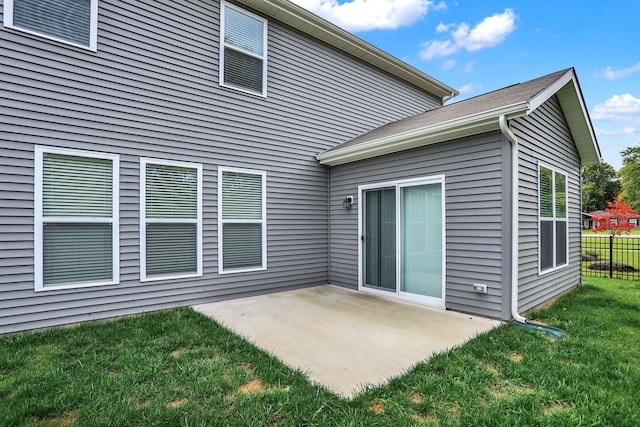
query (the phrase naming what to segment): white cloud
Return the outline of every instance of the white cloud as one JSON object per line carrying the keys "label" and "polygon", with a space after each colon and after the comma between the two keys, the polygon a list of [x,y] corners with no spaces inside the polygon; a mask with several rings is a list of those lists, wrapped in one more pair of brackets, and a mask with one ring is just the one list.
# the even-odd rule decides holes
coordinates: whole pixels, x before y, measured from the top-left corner
{"label": "white cloud", "polygon": [[454,59],[447,59],[449,60],[445,60],[442,65],[442,70],[446,71],[451,69],[456,66],[457,61]]}
{"label": "white cloud", "polygon": [[518,17],[514,13],[512,9],[506,9],[502,14],[495,14],[485,19],[472,28],[467,23],[455,24],[439,24],[435,31],[440,32],[445,32],[450,31],[449,38],[444,40],[431,40],[423,44],[424,49],[420,53],[420,57],[425,60],[429,60],[435,57],[445,57],[464,49],[471,52],[501,44],[506,38],[510,34],[515,30],[515,23]]}
{"label": "white cloud", "polygon": [[447,32],[451,26],[441,23],[436,27],[436,32],[439,33]]}
{"label": "white cloud", "polygon": [[475,61],[472,61],[468,63],[464,66],[463,72],[468,73],[470,73],[474,71],[475,63]]}
{"label": "white cloud", "polygon": [[631,67],[619,70],[617,70],[609,66],[601,73],[603,77],[610,80],[614,80],[625,77],[629,75],[640,71],[640,63],[639,63]]}
{"label": "white cloud", "polygon": [[635,129],[636,128],[630,127],[626,127],[622,129],[611,130],[602,128],[596,128],[596,133],[600,136],[625,136],[637,133],[640,132]]}
{"label": "white cloud", "polygon": [[437,10],[446,9],[446,4],[442,2],[435,4],[430,0],[353,0],[340,3],[336,0],[292,0],[297,4],[349,31],[365,31],[375,29],[395,29],[402,26],[410,25],[422,18],[432,9]]}
{"label": "white cloud", "polygon": [[596,105],[593,109],[592,115],[592,119],[613,122],[632,121],[636,121],[640,123],[640,99],[635,97],[630,94],[625,94],[621,95],[615,95],[601,104]]}
{"label": "white cloud", "polygon": [[460,95],[468,95],[479,91],[482,87],[482,85],[472,83],[468,83],[470,84],[465,85],[460,88],[459,89]]}

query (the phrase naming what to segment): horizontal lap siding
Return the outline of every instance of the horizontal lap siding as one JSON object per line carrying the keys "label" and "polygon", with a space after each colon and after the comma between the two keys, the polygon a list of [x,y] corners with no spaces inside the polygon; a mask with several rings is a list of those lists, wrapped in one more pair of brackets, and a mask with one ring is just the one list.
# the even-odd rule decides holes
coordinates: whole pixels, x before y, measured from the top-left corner
{"label": "horizontal lap siding", "polygon": [[[269,20],[268,57],[268,98],[258,97],[218,87],[219,2],[123,1],[99,1],[98,52],[94,53],[0,27],[0,84],[4,92],[0,100],[0,172],[2,177],[0,223],[0,333],[101,318],[326,283],[328,279],[327,171],[313,157],[318,153],[383,124],[435,107],[435,98],[273,20]],[[35,144],[120,154],[120,285],[34,293],[33,161]],[[140,156],[203,164],[203,278],[140,282],[139,212]],[[219,166],[250,168],[267,171],[268,271],[218,276],[217,173]]]}
{"label": "horizontal lap siding", "polygon": [[[446,232],[446,306],[451,309],[501,318],[502,305],[503,249],[503,194],[504,190],[502,163],[506,146],[499,132],[479,136],[402,152],[334,167],[330,171],[330,281],[334,284],[355,288],[358,283],[358,186],[417,177],[445,174]],[[472,285],[477,282],[488,284],[488,295],[473,292]],[[354,195],[354,207],[349,210],[342,208],[342,201],[346,195]]]}
{"label": "horizontal lap siding", "polygon": [[[577,285],[580,281],[580,247],[581,243],[580,158],[556,97],[552,97],[531,115],[513,121],[511,126],[520,143],[520,228],[519,241],[520,245],[519,262],[519,307],[522,312],[533,308]],[[538,273],[538,161],[568,174],[569,254],[569,266],[541,276]]]}

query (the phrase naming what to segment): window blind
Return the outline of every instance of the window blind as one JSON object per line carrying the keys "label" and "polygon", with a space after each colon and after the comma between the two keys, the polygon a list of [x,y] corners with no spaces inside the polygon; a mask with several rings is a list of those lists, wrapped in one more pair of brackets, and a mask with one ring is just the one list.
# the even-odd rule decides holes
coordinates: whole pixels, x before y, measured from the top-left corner
{"label": "window blind", "polygon": [[225,171],[223,174],[223,191],[222,195],[223,207],[222,211],[223,219],[262,219],[262,176],[236,172],[231,172]]}
{"label": "window blind", "polygon": [[112,190],[113,183],[112,170],[112,160],[50,153],[44,153],[43,162],[43,216],[48,217],[111,217],[113,209]]}
{"label": "window blind", "polygon": [[197,171],[192,168],[155,164],[147,164],[146,171],[146,218],[197,218]]}
{"label": "window blind", "polygon": [[41,287],[47,287],[98,282],[110,282],[114,280],[114,253],[115,249],[114,234],[117,227],[114,219],[117,208],[114,203],[114,160],[105,156],[90,157],[83,155],[75,155],[71,149],[69,154],[52,151],[42,150],[41,167],[41,199],[37,201],[37,215],[41,232],[42,255],[40,261],[42,266]]}
{"label": "window blind", "polygon": [[150,223],[146,226],[146,271],[147,275],[170,275],[184,273],[195,273],[197,270],[197,229],[196,224]]}
{"label": "window blind", "polygon": [[199,273],[199,224],[201,217],[199,210],[199,188],[200,172],[198,168],[172,162],[162,163],[143,160],[144,179],[141,183],[144,187],[144,198],[141,210],[144,210],[143,229],[144,233],[141,237],[141,243],[144,247],[145,256],[142,269],[143,278],[150,276],[160,277],[167,276],[193,275]]}
{"label": "window blind", "polygon": [[539,169],[539,180],[540,202],[540,217],[554,217],[553,200],[553,171],[541,166]]}
{"label": "window blind", "polygon": [[229,6],[225,6],[225,25],[224,29],[225,33],[224,40],[225,44],[250,52],[257,56],[263,56],[264,52],[264,24],[262,20],[256,19],[251,16]]}
{"label": "window blind", "polygon": [[221,72],[221,83],[261,94],[264,92],[266,51],[266,42],[265,35],[266,21],[226,4],[223,9],[224,14],[223,39],[223,68]]}
{"label": "window blind", "polygon": [[15,26],[85,46],[89,46],[91,29],[91,0],[14,0],[13,22]]}
{"label": "window blind", "polygon": [[228,223],[223,225],[223,261],[225,269],[234,269],[258,266],[262,265],[262,224],[257,224]]}
{"label": "window blind", "polygon": [[265,242],[263,241],[265,230],[263,182],[265,176],[260,173],[251,173],[236,171],[222,171],[220,176],[221,186],[220,191],[221,195],[222,257],[221,255],[222,270],[243,270],[263,267]]}
{"label": "window blind", "polygon": [[46,223],[43,229],[43,285],[66,284],[99,281],[107,281],[112,279],[112,252],[113,248],[112,233],[112,224],[102,223]]}
{"label": "window blind", "polygon": [[225,49],[224,72],[224,79],[225,83],[244,88],[260,93],[263,91],[263,60],[248,55],[227,47]]}

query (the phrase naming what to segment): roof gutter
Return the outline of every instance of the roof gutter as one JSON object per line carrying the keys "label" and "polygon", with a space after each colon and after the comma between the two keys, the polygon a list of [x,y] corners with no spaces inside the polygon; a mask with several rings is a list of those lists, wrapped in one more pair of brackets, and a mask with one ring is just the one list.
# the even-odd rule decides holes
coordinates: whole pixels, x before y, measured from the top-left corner
{"label": "roof gutter", "polygon": [[332,149],[316,155],[316,159],[323,165],[334,166],[346,163],[436,143],[456,138],[472,135],[498,129],[496,119],[501,116],[515,117],[526,114],[529,107],[528,102],[523,102],[455,119],[430,125],[352,145]]}
{"label": "roof gutter", "polygon": [[518,272],[519,238],[519,151],[517,139],[515,135],[510,129],[505,115],[499,115],[499,126],[502,133],[511,142],[511,188],[512,192],[511,197],[512,202],[511,223],[511,301],[511,314],[515,321],[525,324],[528,320],[519,313],[519,290],[518,286],[519,282]]}

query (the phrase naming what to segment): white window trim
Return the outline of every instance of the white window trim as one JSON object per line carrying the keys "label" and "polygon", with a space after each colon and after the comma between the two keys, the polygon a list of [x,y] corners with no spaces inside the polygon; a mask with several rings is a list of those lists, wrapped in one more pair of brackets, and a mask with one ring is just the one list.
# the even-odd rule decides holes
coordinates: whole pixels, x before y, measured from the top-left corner
{"label": "white window trim", "polygon": [[[225,274],[240,273],[267,270],[267,231],[266,188],[266,180],[267,178],[266,171],[249,169],[221,167],[218,170],[218,269],[218,274],[222,275]],[[223,202],[222,198],[223,190],[223,172],[230,172],[260,175],[262,182],[262,220],[223,220]],[[223,223],[260,223],[262,226],[261,230],[262,236],[262,265],[258,267],[231,269],[225,270],[223,266]]]}
{"label": "white window trim", "polygon": [[76,43],[39,32],[14,25],[14,0],[4,0],[4,14],[3,23],[6,28],[10,28],[22,32],[69,45],[95,52],[97,51],[97,38],[98,16],[98,0],[91,0],[90,21],[90,38],[88,46]]}
{"label": "white window trim", "polygon": [[[150,282],[164,280],[183,278],[201,277],[203,274],[203,251],[202,234],[203,229],[202,212],[202,165],[194,163],[172,161],[168,160],[149,158],[141,158],[140,161],[140,273],[140,282]],[[162,219],[156,218],[150,219],[146,219],[146,167],[148,163],[163,165],[189,168],[197,170],[197,219]],[[165,223],[196,224],[196,245],[197,249],[196,272],[194,273],[157,276],[147,276],[146,269],[146,223]]]}
{"label": "white window trim", "polygon": [[[219,85],[223,87],[230,88],[242,92],[267,98],[267,61],[268,53],[267,49],[268,21],[264,18],[248,11],[235,5],[221,0],[220,7],[220,34],[219,57]],[[263,56],[258,56],[253,53],[231,45],[232,49],[237,50],[243,53],[263,60],[263,65],[262,72],[263,76],[262,85],[262,92],[256,92],[246,88],[225,83],[224,78],[224,61],[226,45],[224,41],[225,23],[225,6],[234,9],[241,13],[252,17],[263,22]]]}
{"label": "white window trim", "polygon": [[[538,272],[539,276],[554,272],[565,268],[569,266],[569,207],[568,202],[569,176],[566,172],[542,162],[538,162],[537,169],[538,211],[537,217],[538,225]],[[555,174],[560,174],[565,176],[565,182],[566,186],[565,197],[566,215],[564,219],[567,225],[566,240],[565,244],[566,252],[565,257],[566,263],[560,265],[556,265],[556,258],[557,240],[555,223],[561,218],[556,217]],[[543,167],[552,171],[553,207],[553,217],[541,217],[541,200],[540,177],[540,168]],[[541,264],[542,258],[541,224],[542,220],[547,221],[553,221],[553,252],[552,257],[554,266],[543,270]]]}
{"label": "white window trim", "polygon": [[[119,156],[115,154],[40,146],[35,146],[34,197],[34,290],[38,292],[119,284],[120,279],[119,254]],[[63,217],[43,217],[43,159],[45,153],[59,154],[92,158],[107,159],[112,161],[112,218]],[[44,222],[55,222],[59,223],[68,222],[84,223],[99,222],[112,224],[112,280],[92,282],[43,286],[43,263],[44,257],[43,248]]]}

